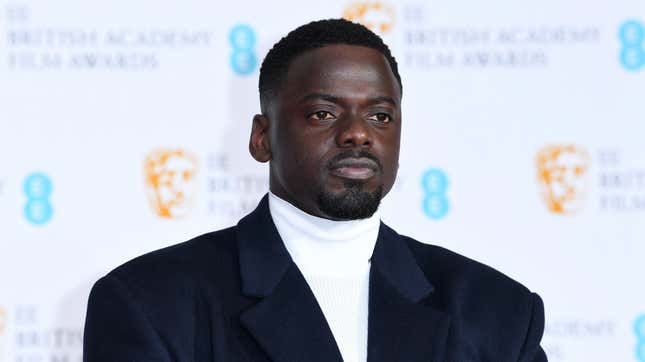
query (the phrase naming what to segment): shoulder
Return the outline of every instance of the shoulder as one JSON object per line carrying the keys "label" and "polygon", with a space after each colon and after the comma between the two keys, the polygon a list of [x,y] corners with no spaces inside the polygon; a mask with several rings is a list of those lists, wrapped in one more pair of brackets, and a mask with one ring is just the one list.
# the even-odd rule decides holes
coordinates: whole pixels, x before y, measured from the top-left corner
{"label": "shoulder", "polygon": [[[198,339],[209,338],[208,331],[202,331],[204,324],[198,321],[209,320],[211,308],[221,309],[221,299],[214,297],[224,294],[223,289],[237,290],[237,255],[235,227],[198,236],[191,240],[151,252],[133,259],[114,269],[95,283],[89,295],[85,331],[86,352],[99,356],[128,355],[137,360],[150,360],[154,351],[157,360],[165,360],[169,350],[189,354]],[[146,355],[141,357],[145,347]]]}
{"label": "shoulder", "polygon": [[496,269],[441,247],[422,243],[408,237],[403,237],[427,278],[434,285],[434,291],[429,299],[429,303],[453,317],[453,332],[460,340],[471,341],[477,340],[478,336],[498,335],[497,339],[487,341],[485,349],[493,357],[496,351],[511,349],[510,355],[542,353],[539,344],[544,329],[544,307],[541,298],[519,282],[512,279]]}
{"label": "shoulder", "polygon": [[535,312],[542,313],[543,306],[540,297],[522,284],[499,271],[487,265],[441,247],[422,243],[406,236],[402,236],[427,278],[434,285],[433,302],[438,308],[454,314],[458,313],[461,318],[486,326],[497,325],[503,327],[520,322],[520,324],[528,323],[530,318]]}
{"label": "shoulder", "polygon": [[499,271],[487,265],[439,246],[423,243],[406,236],[402,236],[415,258],[417,262],[428,278],[435,286],[448,289],[469,286],[475,289],[487,289],[491,288],[500,289],[507,292],[525,294],[530,292],[525,286]]}
{"label": "shoulder", "polygon": [[235,226],[199,236],[190,240],[144,254],[129,261],[115,268],[107,274],[106,278],[116,280],[126,288],[144,299],[146,294],[150,293],[157,297],[168,294],[179,295],[192,293],[196,286],[203,283],[207,280],[217,279],[223,275],[232,276],[231,272],[237,268],[237,252]]}

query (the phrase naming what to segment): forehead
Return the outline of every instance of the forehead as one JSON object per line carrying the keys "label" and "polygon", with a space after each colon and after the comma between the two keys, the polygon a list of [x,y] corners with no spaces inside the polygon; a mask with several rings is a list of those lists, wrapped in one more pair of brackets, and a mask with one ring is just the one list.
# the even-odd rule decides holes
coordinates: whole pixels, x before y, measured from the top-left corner
{"label": "forehead", "polygon": [[289,66],[282,91],[283,99],[293,97],[311,92],[331,93],[340,96],[358,96],[366,94],[371,96],[386,95],[396,100],[400,100],[400,91],[398,83],[385,56],[378,51],[369,47],[339,44],[334,44],[308,51],[294,58]]}

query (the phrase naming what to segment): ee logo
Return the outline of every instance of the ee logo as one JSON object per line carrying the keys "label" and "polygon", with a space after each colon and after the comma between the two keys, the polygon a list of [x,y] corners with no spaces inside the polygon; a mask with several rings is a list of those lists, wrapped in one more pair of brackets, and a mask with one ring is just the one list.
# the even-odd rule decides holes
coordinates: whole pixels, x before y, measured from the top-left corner
{"label": "ee logo", "polygon": [[230,60],[232,69],[236,74],[243,75],[247,75],[253,72],[257,63],[257,58],[254,52],[256,38],[254,30],[248,25],[240,24],[232,28],[229,34],[229,41],[232,47],[232,54]]}
{"label": "ee logo", "polygon": [[442,169],[432,168],[424,172],[421,183],[424,191],[423,208],[424,212],[428,218],[438,220],[444,218],[450,210],[450,204],[446,194],[449,185],[449,181],[447,175]]}
{"label": "ee logo", "polygon": [[53,188],[51,180],[48,176],[42,173],[32,173],[26,177],[23,185],[23,189],[27,199],[24,211],[25,218],[31,223],[37,225],[42,225],[49,221],[53,215],[53,208],[49,198],[51,195]]}
{"label": "ee logo", "polygon": [[645,26],[642,22],[635,20],[629,20],[622,24],[619,29],[618,36],[622,46],[619,57],[620,61],[624,68],[630,71],[637,71],[645,67]]}
{"label": "ee logo", "polygon": [[641,314],[636,320],[634,324],[634,330],[636,337],[637,342],[635,351],[636,355],[637,362],[645,362],[645,314]]}

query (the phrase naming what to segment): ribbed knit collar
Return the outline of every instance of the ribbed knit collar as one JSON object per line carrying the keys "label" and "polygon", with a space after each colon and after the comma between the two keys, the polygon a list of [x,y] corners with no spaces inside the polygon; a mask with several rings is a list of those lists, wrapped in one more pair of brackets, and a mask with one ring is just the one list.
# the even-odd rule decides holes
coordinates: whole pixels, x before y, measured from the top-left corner
{"label": "ribbed knit collar", "polygon": [[291,257],[303,274],[321,276],[342,276],[363,275],[369,271],[369,263],[378,235],[380,223],[380,215],[378,211],[369,218],[357,220],[339,221],[325,219],[308,214],[286,201],[269,192],[269,207],[272,219]]}

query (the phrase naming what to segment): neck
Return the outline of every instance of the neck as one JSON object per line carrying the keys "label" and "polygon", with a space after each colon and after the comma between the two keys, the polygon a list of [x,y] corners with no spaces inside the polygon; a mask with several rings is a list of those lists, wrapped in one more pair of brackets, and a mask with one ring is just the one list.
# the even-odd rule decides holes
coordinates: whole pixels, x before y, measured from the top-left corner
{"label": "neck", "polygon": [[338,221],[321,218],[306,213],[295,206],[269,192],[269,206],[271,215],[278,231],[284,243],[292,258],[302,272],[317,275],[337,275],[360,274],[369,269],[369,263],[376,241],[380,224],[380,215],[378,211],[369,218],[357,220]]}

